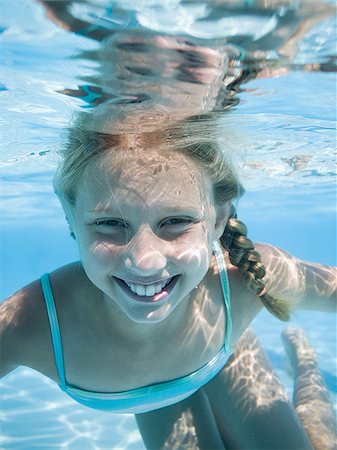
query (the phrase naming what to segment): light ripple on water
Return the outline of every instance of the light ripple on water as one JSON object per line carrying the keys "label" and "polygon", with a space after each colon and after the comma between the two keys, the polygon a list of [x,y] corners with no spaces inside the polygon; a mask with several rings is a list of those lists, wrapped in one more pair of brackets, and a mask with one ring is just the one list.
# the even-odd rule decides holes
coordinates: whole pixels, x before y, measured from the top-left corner
{"label": "light ripple on water", "polygon": [[[234,128],[240,119],[241,142],[236,155],[238,171],[247,191],[258,191],[262,192],[271,189],[285,190],[294,187],[301,189],[303,206],[308,201],[308,207],[312,208],[311,195],[335,190],[336,170],[335,125],[333,121],[282,114],[244,113],[228,115],[225,126],[229,129],[233,128],[233,133],[238,132]],[[25,205],[24,214],[27,220],[45,215],[44,206],[50,204],[56,205],[52,190],[52,179],[58,160],[57,150],[62,144],[64,137],[64,131],[57,135],[57,130],[49,129],[49,136],[38,138],[38,129],[36,140],[29,141],[26,136],[24,141],[4,143],[0,172],[2,179],[2,189],[0,199],[0,204],[6,213],[2,220],[14,218],[21,205]],[[51,195],[41,203],[39,196],[47,192]],[[291,200],[285,195],[283,204],[285,208]],[[324,204],[320,203],[313,206],[324,208]],[[236,152],[235,142],[230,144]],[[282,209],[279,203],[278,212]],[[336,204],[333,200],[330,206]],[[41,205],[41,210],[35,205]]]}
{"label": "light ripple on water", "polygon": [[[27,368],[21,368],[12,373],[0,382],[2,397],[2,439],[1,444],[4,449],[17,449],[32,450],[40,447],[45,450],[55,448],[63,448],[67,450],[93,449],[140,450],[144,448],[132,415],[118,415],[92,410],[77,404],[59,390],[56,384],[39,374]],[[327,383],[331,393],[336,401],[336,380],[334,376],[336,357],[336,350],[333,344],[336,340],[335,318],[325,314],[315,314],[314,319],[310,313],[300,313],[294,318],[293,323],[304,327],[309,340],[314,347],[318,355],[319,363],[325,377],[329,376]],[[285,353],[279,336],[285,326],[265,312],[254,321],[254,326],[264,347],[269,354],[273,365],[286,389],[290,398],[292,397],[293,383],[287,367]],[[324,323],[326,333],[322,336],[320,325]],[[15,426],[19,423],[20,427]]]}
{"label": "light ripple on water", "polygon": [[[56,92],[65,88],[76,88],[79,74],[83,77],[95,76],[97,63],[79,56],[82,50],[90,51],[98,48],[98,43],[66,32],[45,19],[42,7],[35,3],[13,0],[10,7],[6,2],[2,7],[2,18],[6,31],[0,35],[5,56],[5,63],[2,81],[7,90],[0,96],[3,118],[0,130],[3,137],[1,157],[1,174],[38,174],[41,167],[47,164],[54,171],[58,160],[56,153],[64,141],[65,135],[64,131],[74,111],[81,109],[81,100]],[[247,190],[262,190],[308,186],[307,196],[321,184],[335,185],[335,75],[330,73],[310,73],[299,71],[289,72],[285,75],[277,78],[263,78],[250,81],[239,95],[241,102],[238,108],[222,116],[227,128],[237,129],[240,122],[239,136],[246,142],[244,152],[239,151],[239,158],[243,153],[243,160],[239,166]],[[295,64],[319,61],[335,53],[336,21],[331,18],[315,26],[301,41]],[[160,2],[155,14],[151,9],[155,3],[131,2],[135,11],[141,14],[143,20],[153,20],[148,26],[165,28],[164,21],[168,21],[170,12],[175,8],[174,22],[179,12],[179,26],[186,30],[186,24],[201,26],[198,20],[206,14],[204,5],[189,7],[176,1],[165,4]],[[35,206],[41,203],[32,198],[33,189],[39,196],[39,189],[44,192],[44,184],[37,181],[34,188],[26,189],[14,180],[3,180],[2,199],[8,221],[15,215],[19,207],[26,201],[25,216],[28,220],[44,213]],[[4,198],[10,189],[13,195],[9,204]],[[13,6],[17,13],[14,21],[12,14]],[[12,123],[16,124],[14,137],[12,130]],[[127,3],[123,2],[122,6],[127,8]],[[233,153],[238,152],[233,145]]]}
{"label": "light ripple on water", "polygon": [[[63,220],[63,215],[52,192],[51,181],[58,159],[56,152],[64,140],[64,130],[74,111],[80,109],[82,103],[77,99],[59,94],[57,90],[77,87],[77,74],[88,76],[95,74],[96,64],[80,58],[70,58],[82,50],[95,50],[98,43],[68,33],[46,20],[41,6],[36,3],[13,0],[2,4],[2,22],[6,25],[1,37],[2,50],[5,56],[0,101],[2,112],[1,133],[4,137],[1,158],[3,181],[0,202],[3,211],[2,220],[10,223],[13,219],[57,222]],[[335,79],[335,75],[297,71],[276,79],[258,79],[246,84],[240,96],[241,102],[238,108],[225,116],[227,125],[235,128],[240,123],[240,140],[244,135],[245,146],[239,156],[240,170],[248,190],[261,192],[261,196],[245,207],[248,212],[260,216],[261,203],[271,216],[276,207],[278,219],[300,209],[303,220],[309,220],[313,214],[331,213],[335,204]],[[61,392],[57,386],[46,378],[28,369],[19,369],[0,382],[2,393],[1,417],[2,425],[1,446],[5,449],[42,450],[53,449],[142,449],[143,447],[132,416],[121,416],[93,411],[75,403]],[[298,325],[306,324],[306,332],[319,357],[320,365],[336,390],[335,368],[336,364],[336,325],[331,318],[308,314],[294,319]],[[301,43],[295,64],[325,62],[329,55],[335,54],[336,21],[329,20],[314,27]],[[287,375],[284,363],[284,351],[278,336],[281,324],[263,314],[256,322],[262,342],[276,365],[278,372],[290,396],[292,392],[292,379]],[[192,30],[194,22],[205,13],[201,8],[181,15]],[[152,27],[164,26],[163,17],[158,17]],[[179,1],[166,1],[169,12]],[[203,32],[212,33],[216,27],[209,27]],[[268,192],[275,192],[269,200],[264,196]],[[150,18],[142,9],[144,22]],[[142,2],[137,2],[137,8],[143,8]],[[178,25],[186,29],[185,22]],[[12,126],[15,122],[15,134]]]}
{"label": "light ripple on water", "polygon": [[[34,449],[38,447],[40,442],[43,449],[62,448],[71,450],[90,449],[142,449],[143,446],[132,415],[118,415],[95,411],[77,404],[59,390],[56,384],[39,374],[29,369],[23,368],[17,370],[1,381],[0,386],[3,394],[1,398],[2,410],[2,445],[4,449]],[[14,423],[20,423],[18,428]]]}

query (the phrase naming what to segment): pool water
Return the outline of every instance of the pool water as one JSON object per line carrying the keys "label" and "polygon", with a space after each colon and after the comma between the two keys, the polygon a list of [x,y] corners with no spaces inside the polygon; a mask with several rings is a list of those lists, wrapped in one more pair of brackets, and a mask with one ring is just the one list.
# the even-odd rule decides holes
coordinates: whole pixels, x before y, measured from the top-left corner
{"label": "pool water", "polygon": [[[1,109],[3,113],[0,132],[3,137],[1,156],[1,290],[2,299],[42,274],[78,258],[76,246],[69,236],[63,213],[52,191],[52,178],[58,159],[56,151],[63,142],[66,127],[74,111],[82,110],[83,104],[78,98],[60,94],[60,90],[76,88],[78,75],[91,77],[96,63],[73,55],[97,50],[97,42],[66,32],[48,20],[41,5],[32,1],[12,0],[1,4],[0,37],[4,60],[0,91]],[[226,127],[231,129],[240,149],[239,170],[247,192],[238,205],[239,216],[248,225],[250,238],[257,241],[269,242],[300,258],[330,265],[336,265],[335,112],[335,73],[331,71],[308,71],[296,69],[272,78],[265,77],[251,80],[244,85],[239,95],[240,102],[223,120]],[[1,380],[1,429],[0,448],[7,449],[144,449],[133,416],[103,413],[83,407],[64,395],[53,382],[27,368],[20,368]],[[336,405],[336,315],[324,313],[300,312],[295,314],[291,322],[302,327],[317,354],[322,374]],[[254,321],[253,326],[291,398],[293,388],[280,335],[285,325],[264,312]],[[335,53],[336,22],[327,17],[315,26],[301,39],[295,62],[299,65],[325,61]],[[174,19],[147,8],[151,2],[137,3],[139,11],[130,3],[134,10],[132,17],[151,29],[180,33],[181,29],[173,29]],[[212,29],[209,23],[204,30],[194,24],[203,11],[183,8],[181,14],[187,20],[189,33],[206,33],[208,39]],[[93,14],[94,9],[77,14]],[[97,0],[96,5],[107,4]],[[171,9],[174,2],[167,2]]]}

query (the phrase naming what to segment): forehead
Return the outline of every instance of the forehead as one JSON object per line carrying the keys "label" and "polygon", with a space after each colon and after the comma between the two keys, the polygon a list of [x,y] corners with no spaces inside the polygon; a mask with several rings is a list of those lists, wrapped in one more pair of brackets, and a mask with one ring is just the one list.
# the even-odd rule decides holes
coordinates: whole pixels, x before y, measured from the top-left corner
{"label": "forehead", "polygon": [[124,151],[120,150],[113,150],[97,161],[87,170],[79,184],[77,195],[79,201],[83,200],[87,203],[91,203],[96,208],[107,208],[113,203],[136,203],[140,206],[149,207],[154,204],[161,204],[174,207],[178,202],[180,206],[189,207],[207,203],[211,195],[211,182],[207,173],[195,162],[180,152],[168,151],[159,151],[155,149],[132,149]]}

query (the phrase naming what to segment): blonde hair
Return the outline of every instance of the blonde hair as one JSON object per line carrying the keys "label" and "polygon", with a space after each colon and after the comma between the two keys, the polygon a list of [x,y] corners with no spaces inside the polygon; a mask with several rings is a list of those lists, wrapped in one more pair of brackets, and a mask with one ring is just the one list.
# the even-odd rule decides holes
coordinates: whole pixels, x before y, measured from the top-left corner
{"label": "blonde hair", "polygon": [[[142,133],[106,133],[86,130],[76,126],[70,129],[67,142],[62,151],[63,158],[54,178],[54,188],[65,210],[69,211],[75,206],[77,184],[84,173],[94,163],[112,151],[129,150],[133,148],[148,148],[152,146],[161,147],[163,151],[171,149],[182,153],[205,169],[210,176],[213,183],[214,200],[217,205],[228,205],[243,194],[244,190],[239,180],[227,152],[224,152],[214,134],[214,123],[204,116],[202,118],[194,117],[172,126]],[[258,295],[262,302],[271,313],[282,320],[289,320],[290,309],[287,302],[272,298],[265,291],[265,285],[263,278],[266,272],[260,257],[253,244],[247,237],[247,227],[237,219],[235,209],[232,204],[230,216],[220,241],[223,247],[227,249],[231,263],[238,268],[249,289]]]}

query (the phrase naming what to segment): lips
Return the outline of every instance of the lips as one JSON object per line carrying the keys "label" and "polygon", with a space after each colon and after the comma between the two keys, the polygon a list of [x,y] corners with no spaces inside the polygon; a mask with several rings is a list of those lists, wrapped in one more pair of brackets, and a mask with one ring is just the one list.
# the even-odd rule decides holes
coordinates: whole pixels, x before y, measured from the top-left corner
{"label": "lips", "polygon": [[133,299],[139,302],[147,303],[158,302],[166,298],[172,291],[175,286],[178,279],[180,275],[178,275],[171,278],[160,283],[154,283],[150,285],[143,285],[130,283],[116,277],[114,277],[117,283],[126,294]]}

